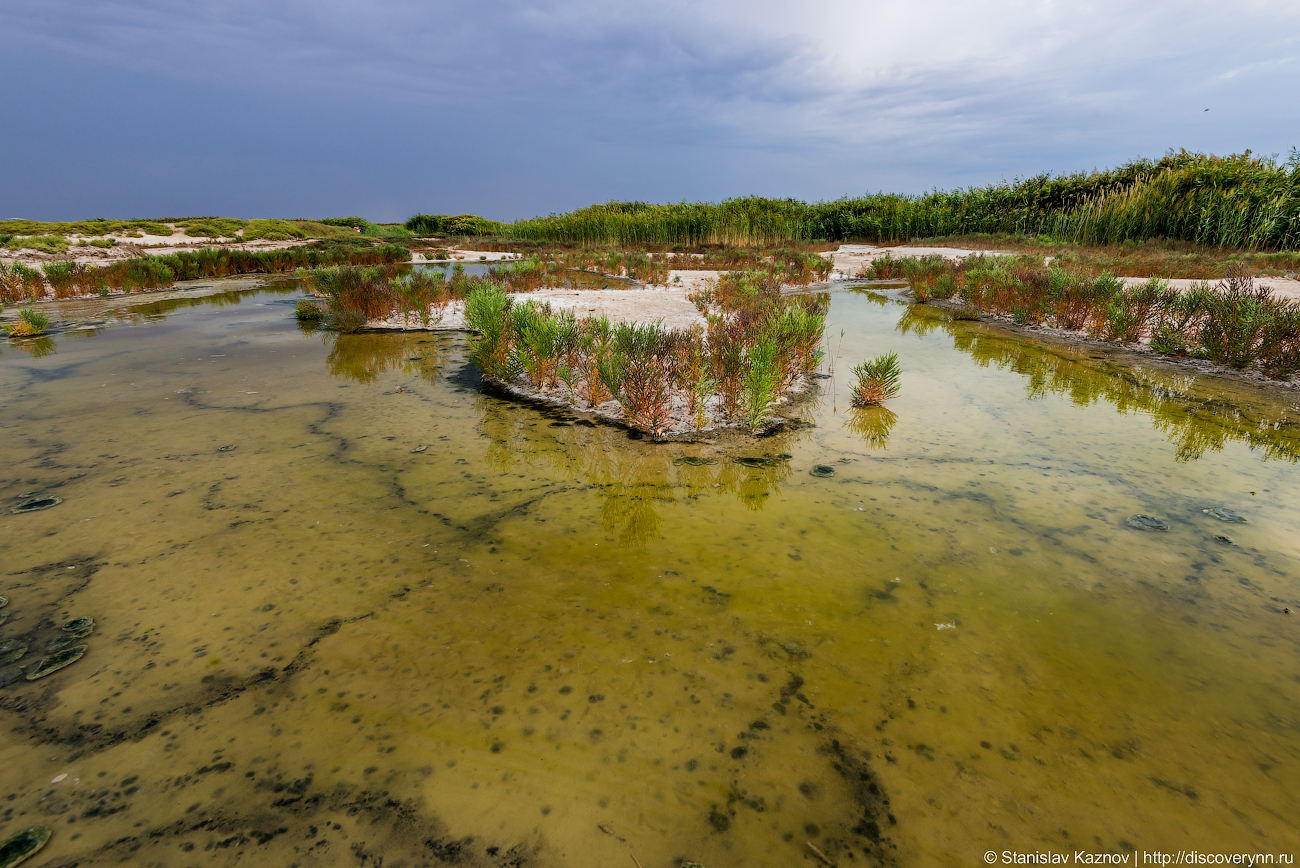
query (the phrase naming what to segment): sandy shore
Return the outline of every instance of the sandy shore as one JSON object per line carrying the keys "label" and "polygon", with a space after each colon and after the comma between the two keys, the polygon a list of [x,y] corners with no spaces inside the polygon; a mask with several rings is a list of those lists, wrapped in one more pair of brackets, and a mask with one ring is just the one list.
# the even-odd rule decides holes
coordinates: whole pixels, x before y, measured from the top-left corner
{"label": "sandy shore", "polygon": [[[835,268],[834,279],[849,279],[875,259],[887,256],[895,258],[935,255],[954,261],[973,255],[1018,255],[1011,251],[967,249],[963,248],[912,246],[877,247],[869,245],[844,244],[831,255]],[[1300,280],[1280,277],[1256,278],[1257,284],[1268,286],[1277,297],[1300,302]],[[1171,288],[1184,292],[1193,283],[1193,279],[1179,279],[1168,280]],[[1139,285],[1149,279],[1142,277],[1126,277],[1121,279],[1129,286]],[[1211,284],[1218,283],[1217,279],[1210,279]],[[1052,257],[1045,257],[1045,263],[1050,261]]]}
{"label": "sandy shore", "polygon": [[[574,309],[578,317],[606,315],[612,322],[660,322],[667,328],[686,328],[695,323],[705,324],[705,319],[686,297],[687,290],[677,287],[646,287],[637,289],[617,290],[576,290],[562,289],[542,290],[514,295],[517,301],[532,300],[549,303],[556,309]],[[372,320],[367,326],[379,329],[397,329],[464,330],[465,326],[463,302],[456,301],[433,313],[435,320],[425,327],[415,316],[404,321],[400,315],[383,320]]]}

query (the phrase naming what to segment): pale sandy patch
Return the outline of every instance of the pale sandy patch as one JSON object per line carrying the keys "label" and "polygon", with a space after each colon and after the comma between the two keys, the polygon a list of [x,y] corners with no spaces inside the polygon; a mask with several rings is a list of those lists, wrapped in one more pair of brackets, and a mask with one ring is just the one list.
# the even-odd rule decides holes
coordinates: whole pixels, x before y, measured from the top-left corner
{"label": "pale sandy patch", "polygon": [[954,261],[973,255],[1014,255],[1008,251],[975,250],[960,248],[942,247],[893,246],[885,247],[861,244],[843,244],[829,256],[836,267],[831,279],[850,279],[858,275],[861,270],[876,258],[891,256],[895,258],[935,255]]}
{"label": "pale sandy patch", "polygon": [[[1268,287],[1276,297],[1292,301],[1300,301],[1300,280],[1284,278],[1264,277],[1256,277],[1255,281],[1256,285]],[[1187,290],[1195,280],[1192,279],[1167,279],[1169,287],[1181,292]],[[1131,277],[1121,278],[1128,287],[1138,286],[1146,282],[1149,278]],[[1220,282],[1216,278],[1204,281],[1213,286]]]}
{"label": "pale sandy patch", "polygon": [[[613,322],[660,323],[669,328],[687,328],[696,323],[705,324],[705,319],[686,297],[686,290],[672,288],[643,288],[620,290],[586,290],[554,289],[512,295],[517,304],[528,300],[550,303],[553,309],[573,309],[579,318],[605,315]],[[463,301],[456,301],[432,310],[428,325],[422,323],[418,317],[395,315],[385,320],[371,320],[367,326],[379,329],[436,330],[466,330]]]}

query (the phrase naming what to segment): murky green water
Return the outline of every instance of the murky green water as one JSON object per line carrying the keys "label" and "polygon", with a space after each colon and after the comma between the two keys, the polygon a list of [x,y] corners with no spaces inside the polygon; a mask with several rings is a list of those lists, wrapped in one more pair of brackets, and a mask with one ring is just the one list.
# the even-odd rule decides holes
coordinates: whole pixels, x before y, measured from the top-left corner
{"label": "murky green water", "polygon": [[[904,393],[881,412],[851,414],[843,375],[802,411],[812,426],[750,445],[657,445],[480,394],[458,335],[324,335],[301,332],[291,317],[292,293],[264,291],[193,305],[166,303],[42,345],[0,346],[0,593],[10,598],[0,636],[33,648],[0,678],[0,836],[42,822],[55,834],[35,864],[256,865],[672,865],[685,858],[716,866],[817,864],[808,840],[839,865],[975,865],[987,849],[1295,851],[1300,765],[1298,409],[1245,386],[1159,373],[1130,358],[1025,341],[849,292],[834,295],[828,340],[842,370],[866,355],[897,348],[905,368]],[[16,673],[75,615],[96,619],[84,659],[37,682]],[[54,508],[15,516],[6,507],[43,494],[64,499]],[[1143,533],[1125,524],[1137,512],[1165,519],[1168,533]],[[733,459],[785,453],[793,459],[750,468]],[[1201,512],[1220,505],[1249,521],[1225,524]]]}

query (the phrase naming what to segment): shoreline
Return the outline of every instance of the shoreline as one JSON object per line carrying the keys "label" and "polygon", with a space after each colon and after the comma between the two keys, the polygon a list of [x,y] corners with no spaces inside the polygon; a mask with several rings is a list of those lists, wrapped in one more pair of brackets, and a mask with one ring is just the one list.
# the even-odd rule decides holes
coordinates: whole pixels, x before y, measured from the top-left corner
{"label": "shoreline", "polygon": [[[1072,346],[1102,348],[1115,352],[1123,352],[1133,354],[1170,371],[1185,375],[1189,373],[1205,374],[1248,384],[1265,389],[1279,390],[1300,395],[1300,375],[1295,375],[1289,380],[1270,379],[1254,368],[1239,369],[1202,359],[1164,355],[1154,350],[1146,343],[1123,344],[1092,337],[1085,332],[1069,330],[1045,325],[1032,325],[1016,323],[1012,317],[981,313],[980,319],[971,321],[991,325],[1016,334],[1044,337]],[[934,299],[925,303],[915,302],[909,289],[893,297],[907,303],[949,311],[962,307],[961,302]]]}

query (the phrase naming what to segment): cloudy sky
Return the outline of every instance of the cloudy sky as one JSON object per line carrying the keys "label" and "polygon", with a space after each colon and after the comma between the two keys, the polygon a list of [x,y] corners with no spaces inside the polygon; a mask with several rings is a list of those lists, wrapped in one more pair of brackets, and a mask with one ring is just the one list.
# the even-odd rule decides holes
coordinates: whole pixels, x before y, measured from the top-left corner
{"label": "cloudy sky", "polygon": [[506,221],[613,199],[712,200],[752,194],[820,200],[884,189],[910,193],[1114,165],[1174,148],[1287,154],[1300,140],[1300,4],[1292,0],[993,0],[806,0],[796,3],[707,0],[482,0],[452,4],[435,0],[210,0],[204,4],[154,0],[4,0],[0,3],[1,157],[0,217],[343,216],[396,221],[416,213],[475,213]]}

